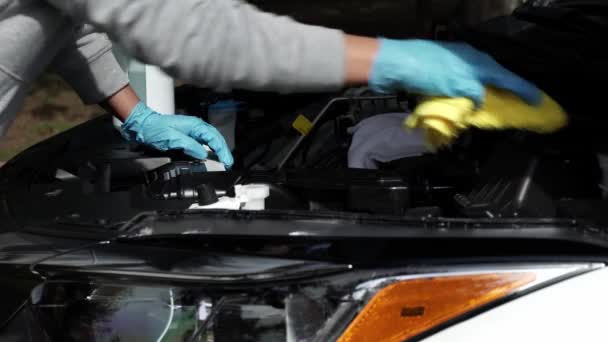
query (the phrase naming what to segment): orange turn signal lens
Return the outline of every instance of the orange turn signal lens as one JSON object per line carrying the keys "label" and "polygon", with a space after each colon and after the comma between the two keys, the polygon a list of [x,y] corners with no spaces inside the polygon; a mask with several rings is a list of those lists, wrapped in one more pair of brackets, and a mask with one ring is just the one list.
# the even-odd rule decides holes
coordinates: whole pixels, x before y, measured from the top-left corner
{"label": "orange turn signal lens", "polygon": [[418,335],[452,319],[456,318],[472,310],[511,294],[519,288],[531,283],[536,279],[535,273],[501,273],[455,276],[415,279],[407,280],[394,283],[384,288],[375,294],[338,340],[339,342],[356,341],[392,341],[401,342]]}

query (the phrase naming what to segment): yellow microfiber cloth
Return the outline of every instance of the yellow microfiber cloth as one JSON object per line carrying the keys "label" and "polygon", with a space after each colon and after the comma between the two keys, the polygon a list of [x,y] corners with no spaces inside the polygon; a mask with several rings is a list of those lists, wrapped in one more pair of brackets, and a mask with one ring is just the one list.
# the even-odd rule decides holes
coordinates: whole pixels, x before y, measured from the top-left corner
{"label": "yellow microfiber cloth", "polygon": [[537,106],[531,106],[509,91],[488,87],[486,91],[485,100],[482,106],[476,110],[474,102],[466,98],[431,97],[425,99],[405,121],[404,125],[408,129],[422,128],[428,146],[432,150],[449,145],[465,130],[472,127],[489,130],[512,129],[526,130],[541,133],[552,133],[566,126],[568,122],[568,118],[561,106],[546,94],[542,93],[542,103]]}

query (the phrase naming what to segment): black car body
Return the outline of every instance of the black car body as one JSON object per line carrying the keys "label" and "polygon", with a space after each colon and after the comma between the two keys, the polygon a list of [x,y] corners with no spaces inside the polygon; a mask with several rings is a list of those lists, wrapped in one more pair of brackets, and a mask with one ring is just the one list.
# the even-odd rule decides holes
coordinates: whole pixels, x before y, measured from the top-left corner
{"label": "black car body", "polygon": [[[466,41],[492,55],[505,66],[531,80],[557,100],[569,112],[569,128],[552,135],[510,131],[493,132],[471,131],[447,151],[395,161],[373,171],[346,169],[345,158],[350,139],[347,128],[372,115],[411,108],[417,100],[407,94],[377,95],[363,89],[350,89],[340,93],[283,95],[235,91],[228,96],[248,105],[238,116],[235,170],[206,173],[205,165],[175,153],[162,153],[127,144],[116,131],[109,116],[100,117],[32,147],[0,169],[0,260],[3,307],[1,341],[99,341],[204,340],[228,341],[337,340],[379,290],[405,276],[431,278],[447,274],[520,273],[524,270],[559,268],[566,271],[522,291],[487,303],[407,336],[420,339],[508,300],[570,277],[602,267],[608,258],[608,204],[603,195],[603,170],[599,161],[608,146],[604,131],[607,121],[602,102],[608,79],[608,54],[604,48],[608,31],[608,4],[601,1],[530,1],[509,15],[494,18],[468,29],[422,19],[415,30],[395,28],[394,22],[358,17],[360,23],[335,14],[340,9],[390,12],[400,4],[387,1],[387,7],[334,3],[290,7],[281,2],[265,2],[260,5],[311,22],[341,26],[360,33],[400,36],[439,34]],[[188,210],[193,203],[213,203],[215,194],[231,194],[237,184],[267,183],[271,191],[264,211]],[[207,105],[228,95],[188,86],[176,89],[179,107],[205,119]],[[315,124],[311,134],[301,136],[291,125],[302,114]],[[425,316],[425,307],[403,307],[402,316]],[[177,323],[164,325],[168,316]]]}

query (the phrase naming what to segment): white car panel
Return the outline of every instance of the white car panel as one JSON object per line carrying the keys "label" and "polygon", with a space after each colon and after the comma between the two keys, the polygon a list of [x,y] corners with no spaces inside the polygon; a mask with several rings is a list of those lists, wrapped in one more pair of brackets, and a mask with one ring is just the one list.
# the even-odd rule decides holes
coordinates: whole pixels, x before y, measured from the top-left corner
{"label": "white car panel", "polygon": [[608,327],[606,323],[606,312],[608,308],[608,268],[603,268],[598,270],[583,274],[529,294],[497,307],[439,332],[425,339],[424,342],[477,342],[550,341],[554,342],[587,341],[608,341]]}

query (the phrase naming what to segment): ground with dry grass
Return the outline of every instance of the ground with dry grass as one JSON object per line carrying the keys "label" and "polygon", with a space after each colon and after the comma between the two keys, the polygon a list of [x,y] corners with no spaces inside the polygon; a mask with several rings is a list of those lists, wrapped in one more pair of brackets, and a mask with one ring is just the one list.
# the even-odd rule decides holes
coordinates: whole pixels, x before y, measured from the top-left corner
{"label": "ground with dry grass", "polygon": [[85,106],[67,84],[55,75],[47,74],[34,84],[31,91],[15,121],[5,136],[0,137],[0,163],[8,160],[18,153],[30,146],[49,137],[92,118],[103,112],[101,108],[94,106]]}

